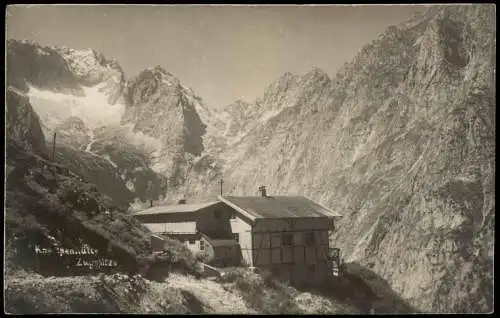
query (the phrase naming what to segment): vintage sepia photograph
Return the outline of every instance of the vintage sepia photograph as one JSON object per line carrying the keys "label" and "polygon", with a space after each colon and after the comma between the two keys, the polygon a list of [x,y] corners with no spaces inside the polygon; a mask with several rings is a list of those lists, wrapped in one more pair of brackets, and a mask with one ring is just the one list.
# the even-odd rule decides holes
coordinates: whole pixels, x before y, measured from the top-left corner
{"label": "vintage sepia photograph", "polygon": [[358,5],[136,5],[8,5],[6,9],[5,72],[4,314],[229,314],[327,315],[494,313],[494,270],[496,83],[496,8],[494,4]]}

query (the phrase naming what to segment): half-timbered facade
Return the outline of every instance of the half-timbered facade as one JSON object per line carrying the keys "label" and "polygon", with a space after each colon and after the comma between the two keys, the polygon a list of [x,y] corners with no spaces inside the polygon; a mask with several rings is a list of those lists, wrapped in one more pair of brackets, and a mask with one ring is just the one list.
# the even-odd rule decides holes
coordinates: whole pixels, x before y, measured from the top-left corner
{"label": "half-timbered facade", "polygon": [[240,245],[243,259],[248,266],[269,270],[276,276],[297,285],[306,284],[315,284],[323,281],[327,278],[334,275],[335,265],[340,263],[338,259],[332,259],[332,255],[339,255],[338,250],[330,246],[329,235],[333,229],[335,219],[341,216],[323,206],[305,197],[297,196],[282,196],[272,197],[265,195],[251,197],[219,196],[219,200],[233,209],[234,214],[231,220],[231,227]]}

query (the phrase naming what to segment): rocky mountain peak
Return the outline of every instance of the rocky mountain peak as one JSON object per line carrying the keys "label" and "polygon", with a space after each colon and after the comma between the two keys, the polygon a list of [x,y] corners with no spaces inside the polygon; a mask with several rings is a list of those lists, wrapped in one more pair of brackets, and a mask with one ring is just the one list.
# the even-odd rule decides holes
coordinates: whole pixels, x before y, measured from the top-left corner
{"label": "rocky mountain peak", "polygon": [[135,104],[146,103],[149,101],[155,96],[159,98],[174,94],[180,94],[182,89],[180,82],[175,76],[168,72],[160,66],[154,66],[146,69],[142,71],[135,77],[128,82],[128,102],[129,106]]}
{"label": "rocky mountain peak", "polygon": [[[9,40],[7,44],[7,74],[9,83],[26,92],[29,86],[34,86],[39,89],[64,93],[79,96],[85,96],[85,87],[98,87],[99,91],[106,93],[109,104],[114,104],[120,100],[125,82],[125,77],[122,69],[117,62],[107,60],[104,55],[92,49],[74,49],[62,46],[49,46],[43,47],[35,42],[27,41]],[[29,65],[25,61],[30,61]]]}
{"label": "rocky mountain peak", "polygon": [[315,88],[322,87],[331,83],[331,80],[327,73],[323,70],[319,68],[314,68],[307,73],[301,76],[299,81],[301,86],[304,88],[308,87],[306,86],[311,86]]}
{"label": "rocky mountain peak", "polygon": [[285,72],[278,80],[278,82],[285,82],[290,81],[296,79],[297,75],[294,74],[290,72]]}
{"label": "rocky mountain peak", "polygon": [[158,80],[159,84],[166,84],[167,86],[171,86],[176,87],[180,86],[180,81],[171,73],[165,70],[162,66],[158,65],[156,65],[156,66],[148,68],[145,71],[150,73]]}
{"label": "rocky mountain peak", "polygon": [[92,49],[87,49],[79,50],[68,48],[59,48],[57,50],[67,62],[76,78],[85,86],[94,86],[100,84],[104,84],[112,91],[112,95],[116,95],[116,92],[121,93],[125,80],[125,76],[122,69],[116,61],[113,62],[106,59],[104,55]]}
{"label": "rocky mountain peak", "polygon": [[164,69],[161,65],[156,65],[151,67],[150,67],[146,69],[146,71],[150,71],[154,73],[167,74],[172,75]]}
{"label": "rocky mountain peak", "polygon": [[265,91],[264,96],[264,100],[268,96],[270,96],[281,92],[285,92],[290,89],[291,89],[296,85],[299,78],[298,76],[293,74],[289,72],[286,72],[270,85],[268,87]]}
{"label": "rocky mountain peak", "polygon": [[257,109],[261,111],[277,110],[277,109],[282,107],[283,103],[285,103],[286,96],[290,96],[298,87],[299,76],[296,75],[289,72],[287,72],[280,77],[266,88],[262,97],[257,99],[255,103]]}
{"label": "rocky mountain peak", "polygon": [[[155,169],[164,173],[174,173],[181,166],[185,165],[187,159],[183,157],[199,156],[204,149],[203,138],[206,132],[206,124],[210,119],[210,114],[202,104],[201,100],[190,88],[183,86],[175,76],[159,66],[155,66],[142,71],[127,84],[127,103],[126,111],[122,119],[122,124],[132,126],[135,133],[144,135],[144,139],[152,140],[162,146],[155,146],[156,157],[153,161],[155,165]],[[200,117],[204,117],[203,121]]]}
{"label": "rocky mountain peak", "polygon": [[227,112],[231,114],[240,113],[244,111],[250,107],[252,107],[252,104],[240,99],[238,99],[229,105],[225,107],[223,111]]}
{"label": "rocky mountain peak", "polygon": [[330,79],[328,75],[325,71],[320,68],[314,67],[308,72],[301,77],[304,78],[311,79],[326,80],[324,79],[328,80]]}

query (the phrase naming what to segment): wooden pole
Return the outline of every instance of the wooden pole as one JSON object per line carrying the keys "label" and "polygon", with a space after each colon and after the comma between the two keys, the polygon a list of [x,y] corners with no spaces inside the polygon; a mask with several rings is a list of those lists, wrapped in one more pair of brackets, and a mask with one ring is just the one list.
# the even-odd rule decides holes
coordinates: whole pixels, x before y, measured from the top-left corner
{"label": "wooden pole", "polygon": [[55,153],[56,137],[56,132],[54,132],[53,141],[52,159],[53,162],[55,162]]}
{"label": "wooden pole", "polygon": [[31,129],[31,125],[32,113],[30,110],[28,113],[28,128]]}
{"label": "wooden pole", "polygon": [[220,194],[222,197],[223,193],[223,181],[221,178],[220,183]]}
{"label": "wooden pole", "polygon": [[[151,197],[152,195],[152,191],[153,187],[152,180],[149,180],[147,184],[147,191],[146,195]],[[153,201],[150,197],[149,202],[150,200],[150,207],[153,207]]]}

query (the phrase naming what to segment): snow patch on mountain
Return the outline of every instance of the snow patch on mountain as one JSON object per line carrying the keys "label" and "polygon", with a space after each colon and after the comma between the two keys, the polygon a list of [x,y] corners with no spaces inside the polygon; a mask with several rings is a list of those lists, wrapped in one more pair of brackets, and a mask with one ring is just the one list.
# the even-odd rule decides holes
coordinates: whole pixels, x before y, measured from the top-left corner
{"label": "snow patch on mountain", "polygon": [[92,151],[92,146],[97,140],[95,135],[93,131],[91,129],[89,132],[89,138],[90,138],[89,142],[86,146],[84,151],[96,157],[102,158],[109,162],[114,168],[117,168],[118,167],[116,163],[112,161],[109,154],[100,155]]}
{"label": "snow patch on mountain", "polygon": [[65,120],[72,116],[79,117],[83,120],[86,126],[92,129],[102,126],[107,125],[119,124],[122,116],[125,111],[125,105],[121,103],[113,105],[108,102],[106,93],[99,91],[104,85],[98,85],[91,87],[83,87],[84,92],[84,96],[77,96],[44,90],[28,85],[29,89],[28,96],[35,110],[40,116],[45,124],[51,129]]}
{"label": "snow patch on mountain", "polygon": [[85,151],[90,153],[91,152],[91,148],[93,144],[96,140],[94,132],[91,129],[90,132],[90,140],[85,149]]}
{"label": "snow patch on mountain", "polygon": [[118,168],[117,164],[112,161],[109,154],[105,154],[101,156],[103,157],[102,158],[106,159],[114,168]]}

